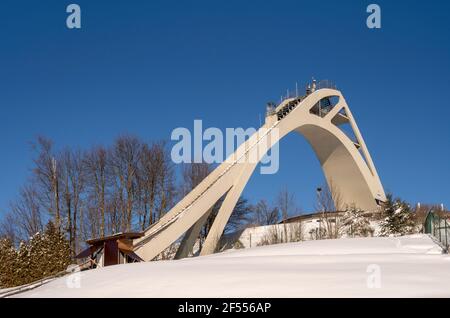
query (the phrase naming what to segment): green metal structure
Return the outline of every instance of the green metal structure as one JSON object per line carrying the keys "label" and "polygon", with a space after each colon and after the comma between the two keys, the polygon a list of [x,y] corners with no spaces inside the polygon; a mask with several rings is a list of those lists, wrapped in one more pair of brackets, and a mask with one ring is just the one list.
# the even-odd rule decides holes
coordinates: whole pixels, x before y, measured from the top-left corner
{"label": "green metal structure", "polygon": [[432,235],[444,246],[447,252],[449,251],[450,235],[450,226],[447,219],[441,217],[436,213],[432,209],[428,213],[424,223],[424,232]]}

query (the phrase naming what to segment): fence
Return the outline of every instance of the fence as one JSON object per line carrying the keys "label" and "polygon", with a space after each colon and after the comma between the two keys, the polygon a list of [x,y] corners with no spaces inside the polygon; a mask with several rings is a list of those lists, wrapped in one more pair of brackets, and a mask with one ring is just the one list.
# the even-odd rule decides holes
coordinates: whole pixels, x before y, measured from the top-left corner
{"label": "fence", "polygon": [[433,211],[431,210],[428,214],[425,221],[424,227],[425,233],[433,235],[443,246],[447,252],[449,251],[450,237],[450,225],[447,219],[441,217]]}

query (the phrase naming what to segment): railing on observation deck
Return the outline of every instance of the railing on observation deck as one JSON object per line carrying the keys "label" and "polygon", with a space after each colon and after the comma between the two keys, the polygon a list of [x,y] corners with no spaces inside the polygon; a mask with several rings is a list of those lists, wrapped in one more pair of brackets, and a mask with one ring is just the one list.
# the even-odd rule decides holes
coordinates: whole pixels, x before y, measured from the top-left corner
{"label": "railing on observation deck", "polygon": [[[304,86],[306,90],[302,91],[301,91],[300,87],[296,85],[296,88],[292,90],[287,89],[286,95],[282,95],[281,98],[280,103],[288,99],[302,97],[300,96],[304,96],[304,91],[307,91],[308,88],[308,84]],[[333,81],[329,80],[320,80],[322,81],[316,82],[316,86],[315,90],[324,89],[337,89],[337,87]],[[309,83],[310,86],[312,86],[312,83]]]}
{"label": "railing on observation deck", "polygon": [[[287,100],[296,99],[296,103],[300,102],[312,92],[312,90],[329,89],[337,89],[336,85],[332,81],[328,80],[320,80],[322,81],[310,83],[305,86],[305,92],[301,92],[297,83],[294,90],[287,90],[286,95],[282,95],[278,106],[273,103],[272,102],[268,103],[268,107],[266,109],[266,117],[271,116],[281,111],[276,111],[280,104],[281,104]],[[289,112],[291,110],[287,104],[283,109],[289,108]]]}
{"label": "railing on observation deck", "polygon": [[329,80],[320,80],[316,85],[316,90],[321,89],[337,89],[337,87],[334,82],[333,82]]}

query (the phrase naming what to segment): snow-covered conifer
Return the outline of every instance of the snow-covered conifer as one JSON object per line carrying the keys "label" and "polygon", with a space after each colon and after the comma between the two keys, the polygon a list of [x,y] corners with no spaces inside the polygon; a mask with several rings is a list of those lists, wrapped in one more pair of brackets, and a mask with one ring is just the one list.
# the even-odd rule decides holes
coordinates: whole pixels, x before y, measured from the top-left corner
{"label": "snow-covered conifer", "polygon": [[0,288],[4,288],[13,287],[15,284],[15,273],[14,275],[17,259],[17,253],[12,243],[9,239],[5,238],[1,238],[0,241]]}
{"label": "snow-covered conifer", "polygon": [[340,230],[342,236],[353,237],[365,237],[373,235],[374,231],[370,224],[369,218],[365,216],[363,211],[354,207],[352,207],[346,211],[342,217],[341,222],[342,226]]}
{"label": "snow-covered conifer", "polygon": [[380,234],[381,236],[400,235],[404,235],[414,233],[416,230],[416,228],[414,220],[414,216],[411,211],[410,206],[405,202],[398,198],[394,199],[391,194],[389,194],[383,208],[384,219],[381,223],[381,229]]}

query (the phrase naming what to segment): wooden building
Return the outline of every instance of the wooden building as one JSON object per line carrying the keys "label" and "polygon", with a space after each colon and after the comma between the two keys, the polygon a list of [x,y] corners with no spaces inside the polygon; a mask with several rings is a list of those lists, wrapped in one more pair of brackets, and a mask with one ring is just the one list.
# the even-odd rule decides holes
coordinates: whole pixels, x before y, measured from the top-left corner
{"label": "wooden building", "polygon": [[85,242],[90,246],[75,257],[78,259],[85,259],[90,258],[91,262],[91,268],[108,266],[113,265],[130,263],[143,261],[133,250],[132,240],[143,236],[143,233],[133,232],[129,232],[127,233],[119,233],[101,238],[92,239]]}

